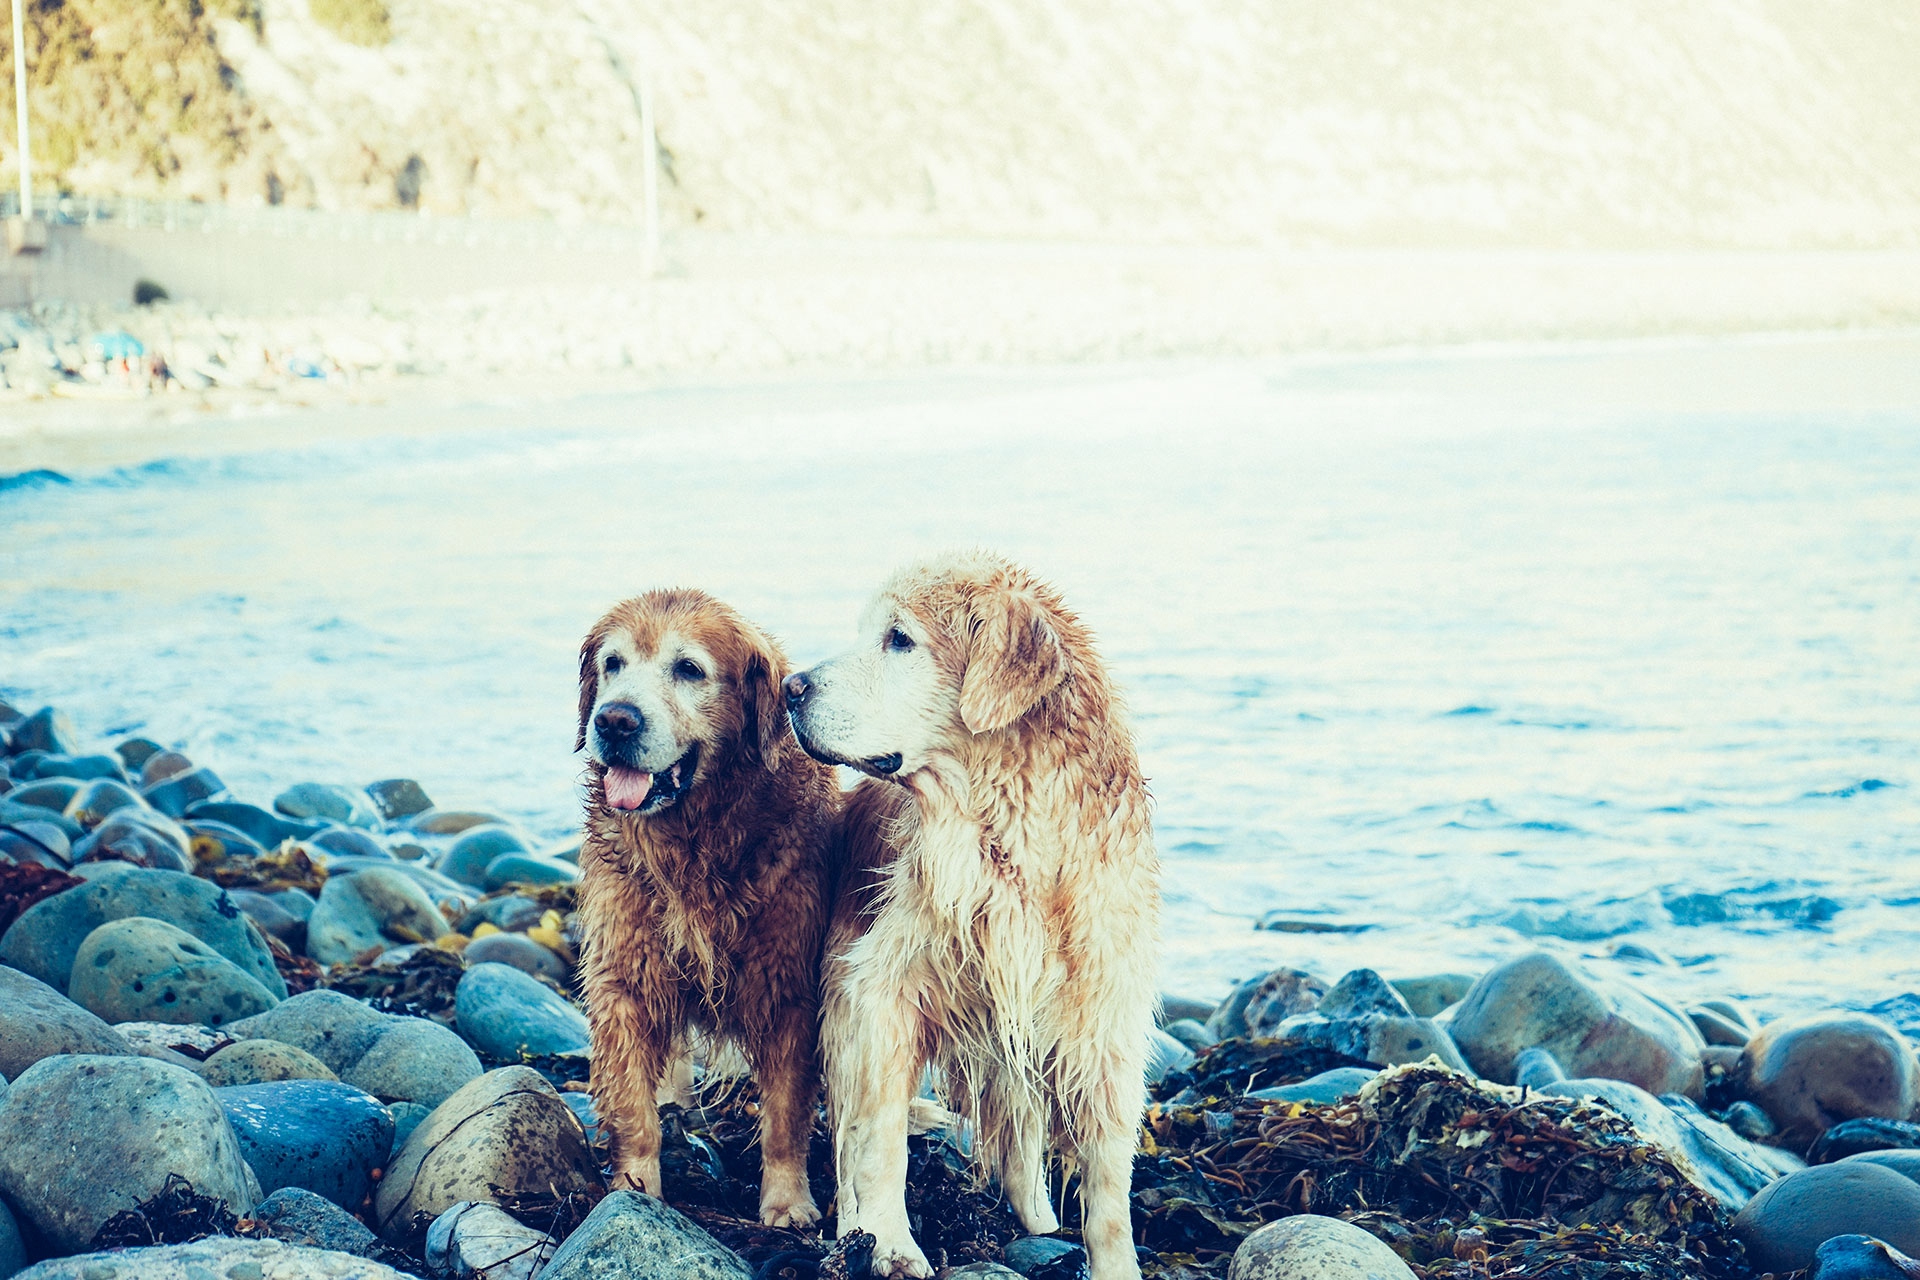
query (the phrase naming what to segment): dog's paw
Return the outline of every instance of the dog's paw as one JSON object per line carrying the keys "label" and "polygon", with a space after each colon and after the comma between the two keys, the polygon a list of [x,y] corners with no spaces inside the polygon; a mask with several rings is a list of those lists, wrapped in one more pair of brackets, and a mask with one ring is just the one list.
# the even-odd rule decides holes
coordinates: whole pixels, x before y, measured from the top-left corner
{"label": "dog's paw", "polygon": [[897,1237],[877,1236],[872,1262],[872,1273],[878,1277],[886,1277],[890,1280],[926,1280],[934,1274],[930,1263],[908,1233]]}
{"label": "dog's paw", "polygon": [[1039,1236],[1051,1235],[1059,1231],[1060,1224],[1049,1202],[1042,1196],[1035,1204],[1026,1206],[1016,1206],[1016,1213],[1025,1229],[1030,1235]]}
{"label": "dog's paw", "polygon": [[822,1214],[809,1195],[794,1201],[763,1200],[760,1206],[760,1220],[765,1226],[799,1229],[815,1226],[820,1220]]}

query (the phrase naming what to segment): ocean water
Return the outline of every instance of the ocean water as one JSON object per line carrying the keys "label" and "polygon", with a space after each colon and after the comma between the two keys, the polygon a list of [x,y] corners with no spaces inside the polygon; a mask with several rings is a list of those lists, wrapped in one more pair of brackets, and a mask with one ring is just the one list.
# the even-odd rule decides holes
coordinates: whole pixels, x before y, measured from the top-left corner
{"label": "ocean water", "polygon": [[1096,631],[1128,698],[1154,794],[1165,870],[1165,986],[1207,996],[1279,962],[1323,973],[1467,971],[1542,945],[1681,999],[1731,992],[1767,1013],[1877,1002],[1920,985],[1920,338],[1896,337],[1421,353],[1266,364],[968,374],[671,390],[552,403],[417,409],[369,432],[364,411],[266,420],[247,450],[208,457],[165,435],[150,464],[0,487],[0,697],[63,706],[90,735],[139,731],[180,746],[257,802],[293,781],[416,776],[442,804],[494,808],[551,837],[575,823],[574,664],[580,635],[611,600],[654,585],[698,584],[765,623],[800,666],[850,645],[860,604],[894,564],[941,546],[988,544],[1053,577]]}

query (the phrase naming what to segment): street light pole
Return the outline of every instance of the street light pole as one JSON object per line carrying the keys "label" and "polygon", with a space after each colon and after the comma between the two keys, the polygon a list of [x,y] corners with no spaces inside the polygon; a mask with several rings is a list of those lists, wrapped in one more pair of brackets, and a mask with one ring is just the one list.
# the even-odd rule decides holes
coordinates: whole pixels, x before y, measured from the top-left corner
{"label": "street light pole", "polygon": [[24,0],[12,0],[13,59],[16,97],[17,134],[19,161],[20,213],[23,220],[30,220],[33,216],[24,18]]}

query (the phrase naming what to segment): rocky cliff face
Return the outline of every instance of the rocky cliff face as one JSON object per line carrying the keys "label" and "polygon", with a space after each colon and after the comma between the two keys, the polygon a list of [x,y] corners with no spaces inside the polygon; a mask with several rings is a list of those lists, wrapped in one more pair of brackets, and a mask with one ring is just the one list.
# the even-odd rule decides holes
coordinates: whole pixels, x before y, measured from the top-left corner
{"label": "rocky cliff face", "polygon": [[[632,220],[646,164],[638,108],[643,75],[652,89],[660,134],[662,207],[668,225],[755,230],[1329,245],[1888,245],[1920,242],[1920,11],[1905,0],[1733,0],[1578,2],[1359,0],[1344,5],[1256,0],[927,0],[818,0],[790,7],[740,0],[391,1],[391,39],[370,49],[333,35],[301,0],[265,0],[257,15],[191,12],[188,27],[209,29],[227,78],[204,96],[238,122],[211,131],[223,141],[156,167],[110,132],[62,165],[68,182],[356,209],[413,204],[431,212]],[[34,101],[71,115],[80,96],[43,82]]]}

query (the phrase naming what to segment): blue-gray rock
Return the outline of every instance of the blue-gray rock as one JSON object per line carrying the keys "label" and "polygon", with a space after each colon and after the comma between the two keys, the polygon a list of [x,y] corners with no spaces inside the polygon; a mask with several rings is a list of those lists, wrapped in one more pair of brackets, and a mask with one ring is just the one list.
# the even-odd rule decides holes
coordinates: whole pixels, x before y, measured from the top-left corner
{"label": "blue-gray rock", "polygon": [[1708,1045],[1719,1045],[1737,1048],[1743,1047],[1752,1038],[1752,1032],[1716,1010],[1696,1005],[1685,1010],[1687,1015]]}
{"label": "blue-gray rock", "polygon": [[0,824],[10,825],[33,823],[43,823],[51,825],[61,831],[70,842],[77,840],[86,834],[78,825],[65,818],[59,811],[38,806],[15,803],[10,792],[7,796],[0,796]]}
{"label": "blue-gray rock", "polygon": [[1218,1006],[1216,1002],[1174,993],[1162,993],[1160,1009],[1156,1020],[1163,1026],[1179,1020],[1187,1019],[1205,1024]]}
{"label": "blue-gray rock", "polygon": [[511,853],[496,858],[487,866],[484,877],[484,886],[490,890],[497,890],[515,884],[537,884],[570,883],[578,880],[579,872],[576,867],[560,860],[525,854]]}
{"label": "blue-gray rock", "polygon": [[1286,1018],[1313,1011],[1328,989],[1323,981],[1304,971],[1282,967],[1238,986],[1207,1019],[1206,1028],[1220,1040],[1246,1036],[1273,1036]]}
{"label": "blue-gray rock", "polygon": [[299,1047],[314,1056],[337,1075],[343,1075],[360,1060],[395,1019],[339,992],[318,988],[288,998],[271,1011],[227,1025],[227,1033],[239,1038],[264,1038]]}
{"label": "blue-gray rock", "polygon": [[64,713],[50,706],[41,709],[29,717],[13,725],[9,731],[9,750],[16,755],[32,750],[44,751],[50,754],[76,755],[79,741],[70,720]]}
{"label": "blue-gray rock", "polygon": [[1276,1029],[1276,1033],[1382,1067],[1424,1061],[1433,1056],[1452,1069],[1466,1071],[1468,1066],[1445,1029],[1429,1018],[1416,1017],[1394,988],[1375,972],[1363,969],[1350,972],[1318,1002],[1314,1011],[1286,1018]]}
{"label": "blue-gray rock", "polygon": [[549,1235],[521,1223],[493,1204],[463,1200],[446,1210],[433,1221],[426,1234],[423,1257],[431,1274],[455,1280],[531,1280],[550,1258],[558,1243]]}
{"label": "blue-gray rock", "polygon": [[370,1259],[346,1253],[288,1244],[276,1239],[243,1239],[215,1237],[189,1243],[100,1252],[49,1260],[22,1271],[14,1280],[416,1280],[412,1276]]}
{"label": "blue-gray rock", "polygon": [[1751,1141],[1760,1142],[1769,1141],[1778,1134],[1778,1127],[1760,1108],[1745,1100],[1740,1100],[1733,1103],[1725,1112],[1725,1121],[1734,1132]]}
{"label": "blue-gray rock", "polygon": [[138,772],[147,761],[165,749],[161,745],[147,738],[135,736],[127,738],[115,746],[114,751],[128,770]]}
{"label": "blue-gray rock", "polygon": [[247,920],[226,891],[204,879],[178,872],[108,865],[87,883],[44,899],[23,913],[0,939],[0,961],[26,972],[64,992],[80,945],[100,924],[131,916],[143,916],[175,924],[239,966],[279,999],[287,993],[263,934]]}
{"label": "blue-gray rock", "polygon": [[1292,1085],[1276,1086],[1250,1091],[1244,1096],[1248,1099],[1267,1102],[1296,1103],[1314,1106],[1329,1106],[1358,1095],[1361,1089],[1379,1073],[1367,1068],[1346,1067],[1333,1069]]}
{"label": "blue-gray rock", "polygon": [[1659,1099],[1624,1081],[1588,1077],[1549,1084],[1537,1090],[1542,1094],[1594,1101],[1630,1121],[1643,1140],[1661,1149],[1684,1175],[1711,1195],[1729,1215],[1740,1211],[1756,1193],[1781,1177],[1805,1168],[1803,1161],[1786,1152],[1747,1141],[1679,1094]]}
{"label": "blue-gray rock", "polygon": [[0,965],[0,1077],[15,1079],[40,1060],[61,1054],[126,1055],[133,1053],[131,1046],[103,1020],[73,1002],[48,985],[16,969]]}
{"label": "blue-gray rock", "polygon": [[171,819],[153,810],[126,808],[112,814],[72,846],[71,856],[76,863],[106,860],[117,860],[152,869],[185,872],[193,870],[190,839],[186,831]]}
{"label": "blue-gray rock", "polygon": [[1780,1127],[1782,1143],[1804,1151],[1831,1125],[1850,1119],[1874,1117],[1905,1120],[1920,1106],[1920,1068],[1912,1041],[1884,1021],[1866,1014],[1834,1011],[1778,1020],[1763,1027],[1741,1051],[1739,1074],[1746,1098],[1761,1106]]}
{"label": "blue-gray rock", "polygon": [[390,821],[411,817],[432,808],[434,804],[417,781],[402,778],[377,781],[369,784],[364,790],[383,819]]}
{"label": "blue-gray rock", "polygon": [[469,966],[491,963],[504,963],[529,974],[564,983],[569,976],[569,966],[553,951],[520,933],[501,932],[474,939],[461,954]]}
{"label": "blue-gray rock", "polygon": [[1072,1267],[1071,1260],[1077,1255],[1084,1265],[1084,1249],[1068,1241],[1049,1236],[1029,1236],[1014,1241],[1005,1246],[1003,1256],[1007,1267],[1023,1276],[1031,1276],[1042,1267]]}
{"label": "blue-gray rock", "polygon": [[216,1027],[266,1011],[280,1002],[256,979],[188,933],[164,921],[135,916],[108,922],[90,933],[77,954],[69,985],[69,998],[111,1023],[149,1021]]}
{"label": "blue-gray rock", "polygon": [[312,911],[317,904],[313,896],[298,888],[290,888],[269,895],[273,901],[299,920],[303,925],[310,919]]}
{"label": "blue-gray rock", "polygon": [[1846,1157],[1838,1163],[1858,1162],[1873,1163],[1892,1170],[1920,1184],[1920,1150],[1904,1149],[1883,1149],[1859,1153]]}
{"label": "blue-gray rock", "polygon": [[1248,1235],[1237,1248],[1229,1266],[1228,1280],[1413,1280],[1413,1272],[1385,1243],[1361,1229],[1338,1219],[1313,1215],[1298,1215],[1271,1222]]}
{"label": "blue-gray rock", "polygon": [[258,1200],[257,1187],[213,1090],[189,1070],[149,1058],[78,1055],[44,1059],[15,1080],[0,1103],[0,1193],[52,1253],[69,1254],[85,1248],[108,1217],[158,1193],[171,1172],[185,1177],[201,1193],[226,1202],[233,1212],[245,1216]]}
{"label": "blue-gray rock", "polygon": [[1433,1017],[1463,999],[1475,981],[1473,974],[1443,973],[1391,980],[1392,985],[1416,1016]]}
{"label": "blue-gray rock", "polygon": [[287,1080],[336,1080],[336,1076],[324,1063],[303,1049],[271,1039],[248,1039],[238,1041],[214,1051],[195,1067],[196,1073],[217,1089]]}
{"label": "blue-gray rock", "polygon": [[505,820],[497,815],[480,811],[466,811],[431,808],[411,816],[406,825],[413,831],[428,835],[455,835],[477,827],[505,825]]}
{"label": "blue-gray rock", "polygon": [[524,1054],[539,1055],[584,1049],[590,1040],[586,1018],[565,999],[526,973],[503,963],[481,963],[470,968],[456,988],[456,1019],[461,1035],[481,1053],[498,1061],[516,1062]]}
{"label": "blue-gray rock", "polygon": [[303,950],[306,930],[305,920],[292,914],[282,903],[267,895],[250,890],[231,890],[232,901],[265,933],[278,939],[292,950],[299,952]]}
{"label": "blue-gray rock", "polygon": [[591,1093],[569,1089],[560,1091],[560,1098],[572,1109],[591,1140],[597,1140],[596,1133],[599,1123],[596,1104]]}
{"label": "blue-gray rock", "polygon": [[1173,1071],[1182,1070],[1193,1063],[1196,1058],[1195,1053],[1179,1040],[1163,1030],[1154,1029],[1149,1032],[1149,1044],[1146,1068],[1146,1080],[1149,1086],[1156,1085]]}
{"label": "blue-gray rock", "polygon": [[295,819],[323,819],[363,828],[378,829],[382,820],[365,794],[343,786],[308,782],[297,784],[275,797],[273,804],[275,811]]}
{"label": "blue-gray rock", "polygon": [[521,932],[538,924],[546,909],[536,900],[517,894],[489,898],[474,905],[464,914],[459,923],[459,930],[470,935],[480,923],[489,923],[502,931]]}
{"label": "blue-gray rock", "polygon": [[1920,1185],[1883,1166],[1851,1159],[1801,1170],[1760,1189],[1734,1219],[1733,1232],[1744,1243],[1754,1269],[1785,1273],[1813,1266],[1820,1245],[1836,1236],[1858,1234],[1881,1238],[1908,1255],[1920,1254]]}
{"label": "blue-gray rock", "polygon": [[459,882],[476,886],[484,885],[488,868],[497,858],[510,853],[531,853],[531,846],[516,832],[503,824],[487,824],[463,831],[436,868],[442,875]]}
{"label": "blue-gray rock", "polygon": [[139,783],[144,792],[160,781],[194,769],[193,762],[182,753],[171,750],[163,750],[147,760],[140,768]]}
{"label": "blue-gray rock", "polygon": [[1563,1081],[1567,1078],[1565,1071],[1553,1054],[1544,1048],[1534,1047],[1523,1051],[1515,1061],[1513,1084],[1538,1089]]}
{"label": "blue-gray rock", "polygon": [[582,837],[575,836],[548,847],[540,853],[542,857],[571,864],[577,867],[584,841]]}
{"label": "blue-gray rock", "polygon": [[563,1243],[542,1275],[542,1280],[749,1280],[751,1272],[739,1257],[689,1219],[659,1200],[628,1189],[611,1192]]}
{"label": "blue-gray rock", "polygon": [[186,816],[191,819],[217,821],[238,829],[267,849],[276,849],[284,840],[305,838],[319,829],[315,825],[290,822],[252,804],[225,800],[201,800],[189,806]]}
{"label": "blue-gray rock", "polygon": [[456,882],[422,865],[388,858],[377,859],[350,855],[333,856],[327,857],[327,869],[332,878],[344,878],[364,871],[373,870],[404,876],[420,887],[436,905],[450,911],[463,913],[470,907],[478,892],[476,888]]}
{"label": "blue-gray rock", "polygon": [[1920,1149],[1920,1126],[1910,1122],[1873,1117],[1846,1120],[1832,1126],[1815,1141],[1807,1151],[1807,1163],[1812,1164],[1831,1163],[1857,1154],[1894,1149]]}
{"label": "blue-gray rock", "polygon": [[196,855],[212,859],[239,857],[258,857],[268,851],[245,832],[221,822],[198,819],[188,819],[182,822]]}
{"label": "blue-gray rock", "polygon": [[1834,1237],[1823,1243],[1816,1252],[1816,1261],[1806,1280],[1913,1280],[1920,1275],[1920,1261],[1908,1256],[1881,1240],[1855,1234]]}
{"label": "blue-gray rock", "polygon": [[227,786],[211,768],[201,767],[172,775],[149,786],[145,793],[148,804],[159,811],[177,819],[188,816],[188,811],[196,805],[224,793]]}
{"label": "blue-gray rock", "polygon": [[395,1121],[393,1144],[388,1160],[401,1149],[414,1130],[432,1112],[432,1107],[423,1103],[403,1101],[389,1103],[389,1110]]}
{"label": "blue-gray rock", "polygon": [[71,864],[71,843],[63,830],[52,822],[34,821],[11,822],[0,829],[0,852],[5,852],[18,861],[33,861],[61,870]]}
{"label": "blue-gray rock", "polygon": [[1191,1019],[1178,1019],[1165,1023],[1161,1029],[1166,1033],[1196,1053],[1218,1043],[1201,1022]]}
{"label": "blue-gray rock", "polygon": [[394,1017],[379,1033],[364,1053],[342,1074],[342,1079],[385,1101],[408,1101],[436,1105],[482,1074],[482,1064],[463,1038],[436,1022],[420,1018]]}
{"label": "blue-gray rock", "polygon": [[65,809],[84,784],[77,780],[66,778],[51,778],[31,782],[16,787],[6,795],[9,804],[35,808],[64,816]]}
{"label": "blue-gray rock", "polygon": [[393,855],[363,830],[350,827],[332,827],[314,836],[309,842],[313,847],[323,850],[330,855],[363,857],[391,861]]}
{"label": "blue-gray rock", "polygon": [[90,831],[104,822],[109,814],[130,807],[138,809],[148,807],[139,795],[124,783],[114,778],[96,778],[83,784],[70,800],[63,810],[65,816]]}
{"label": "blue-gray rock", "polygon": [[1452,1014],[1448,1030],[1472,1068],[1488,1079],[1511,1084],[1519,1053],[1533,1047],[1546,1048],[1571,1076],[1623,1079],[1653,1094],[1679,1093],[1697,1099],[1703,1090],[1702,1039],[1686,1017],[1619,980],[1597,978],[1552,955],[1537,951],[1500,965],[1481,977]]}
{"label": "blue-gray rock", "polygon": [[[27,1257],[24,1239],[11,1212],[4,1203],[0,1201],[0,1280],[13,1275],[27,1265]],[[4,1094],[4,1088],[0,1088],[0,1094]]]}
{"label": "blue-gray rock", "polygon": [[273,1238],[287,1244],[360,1255],[373,1248],[379,1239],[374,1232],[334,1202],[304,1188],[289,1186],[273,1192],[260,1202],[252,1216]]}
{"label": "blue-gray rock", "polygon": [[597,1165],[578,1120],[545,1079],[529,1068],[514,1066],[488,1072],[449,1096],[410,1136],[375,1191],[375,1226],[389,1242],[416,1241],[435,1217],[462,1200],[493,1201],[496,1195],[525,1192],[570,1194],[598,1187]]}
{"label": "blue-gray rock", "polygon": [[353,875],[329,879],[307,924],[307,955],[324,965],[347,964],[369,950],[377,951],[405,943],[431,941],[447,933],[449,927],[430,897],[397,866],[364,869]]}
{"label": "blue-gray rock", "polygon": [[35,762],[33,776],[43,778],[61,777],[85,781],[97,779],[110,779],[124,783],[130,781],[120,761],[112,755],[94,754],[77,756],[59,755],[47,755]]}
{"label": "blue-gray rock", "polygon": [[394,1121],[386,1107],[362,1091],[334,1080],[290,1080],[220,1088],[217,1094],[245,1158],[256,1174],[263,1192],[292,1186],[310,1190],[348,1209],[359,1209],[372,1186],[371,1171],[383,1166],[391,1150]]}

